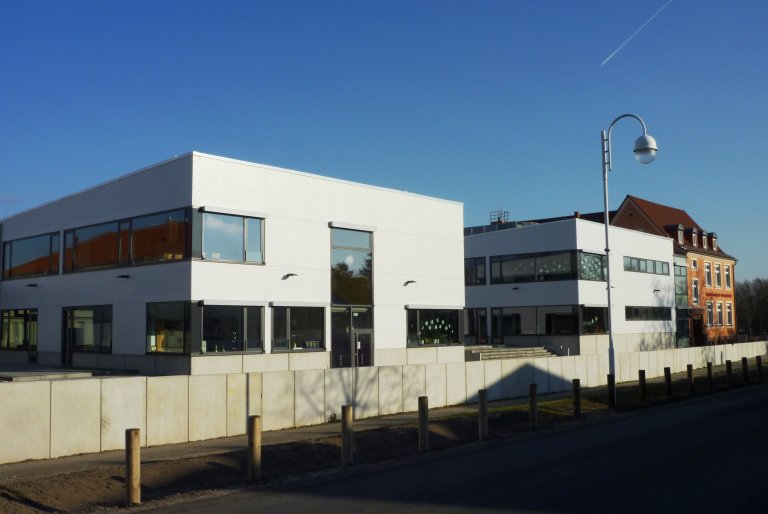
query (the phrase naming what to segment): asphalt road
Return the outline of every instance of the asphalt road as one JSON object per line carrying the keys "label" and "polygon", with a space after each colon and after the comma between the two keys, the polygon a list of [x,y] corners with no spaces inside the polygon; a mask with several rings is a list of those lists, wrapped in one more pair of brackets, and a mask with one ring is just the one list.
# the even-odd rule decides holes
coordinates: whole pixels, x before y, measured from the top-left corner
{"label": "asphalt road", "polygon": [[420,512],[555,512],[596,513],[669,512],[768,513],[768,493],[765,458],[768,439],[768,383],[610,419],[569,429],[543,430],[530,437],[510,442],[504,441],[440,455],[429,456],[378,469],[363,469],[337,480],[322,481],[291,488],[246,491],[162,507],[162,512],[251,513],[331,513],[354,512],[375,513],[399,511]]}

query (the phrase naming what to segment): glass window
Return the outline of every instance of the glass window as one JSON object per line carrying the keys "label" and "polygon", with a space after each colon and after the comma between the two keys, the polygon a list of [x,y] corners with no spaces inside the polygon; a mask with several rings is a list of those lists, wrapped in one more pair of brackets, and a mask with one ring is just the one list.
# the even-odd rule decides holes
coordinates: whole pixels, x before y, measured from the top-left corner
{"label": "glass window", "polygon": [[12,309],[12,310],[2,310],[2,335],[0,339],[0,350],[6,350],[27,351],[35,355],[37,348],[37,309]]}
{"label": "glass window", "polygon": [[185,208],[134,218],[132,220],[132,235],[131,240],[132,260],[134,264],[142,263],[181,260],[188,256],[187,247],[188,220]]}
{"label": "glass window", "polygon": [[486,285],[486,270],[485,257],[474,257],[472,258],[465,258],[465,285]]}
{"label": "glass window", "polygon": [[582,307],[582,323],[581,334],[603,334],[607,333],[607,307]]}
{"label": "glass window", "polygon": [[730,265],[726,265],[725,267],[724,265],[725,281],[725,287],[727,288],[731,288],[731,267]]}
{"label": "glass window", "polygon": [[657,307],[635,306],[625,306],[625,319],[628,321],[671,321],[671,308],[667,307]]}
{"label": "glass window", "polygon": [[719,264],[715,264],[715,284],[718,288],[722,287],[721,272],[721,265]]}
{"label": "glass window", "polygon": [[712,280],[711,265],[709,262],[705,262],[705,283],[706,287],[711,287],[712,285]]}
{"label": "glass window", "polygon": [[3,278],[16,278],[36,276],[58,274],[59,268],[59,233],[53,233],[22,239],[7,242],[3,244]]}
{"label": "glass window", "polygon": [[201,353],[226,352],[260,351],[262,347],[262,307],[256,306],[249,307],[233,306],[204,305],[203,310],[203,339],[201,345]]}
{"label": "glass window", "polygon": [[682,266],[674,265],[674,269],[675,275],[674,279],[675,285],[675,305],[679,308],[684,308],[688,306],[687,270],[686,266]]}
{"label": "glass window", "polygon": [[117,222],[108,223],[75,229],[71,231],[74,235],[74,256],[71,268],[64,270],[69,271],[81,270],[91,268],[103,268],[117,265]]}
{"label": "glass window", "polygon": [[67,347],[77,352],[91,352],[110,353],[112,348],[112,305],[103,305],[100,306],[68,307],[63,309],[64,313],[65,332],[64,336],[67,341]]}
{"label": "glass window", "polygon": [[717,318],[717,322],[718,326],[722,326],[723,324],[723,306],[722,302],[717,302],[716,306]]}
{"label": "glass window", "polygon": [[668,262],[624,256],[624,270],[627,271],[665,275],[669,275],[669,264]]}
{"label": "glass window", "polygon": [[464,336],[474,338],[474,344],[487,344],[487,329],[486,322],[487,316],[485,308],[468,308],[464,310]]}
{"label": "glass window", "polygon": [[604,255],[581,252],[579,254],[579,277],[581,280],[606,281],[605,257]]}
{"label": "glass window", "polygon": [[729,303],[726,303],[726,317],[728,327],[733,325],[733,312],[732,305],[729,301]]}
{"label": "glass window", "polygon": [[273,341],[272,345],[273,351],[288,350],[312,350],[325,348],[324,337],[325,310],[321,307],[273,307]]}
{"label": "glass window", "polygon": [[698,279],[692,279],[692,301],[693,305],[698,305],[699,303],[699,294]]}
{"label": "glass window", "polygon": [[190,302],[159,302],[147,304],[147,351],[159,353],[189,353],[190,329]]}
{"label": "glass window", "polygon": [[126,266],[130,264],[131,248],[131,225],[130,221],[124,221],[119,223],[118,242],[118,264],[121,266]]}
{"label": "glass window", "polygon": [[264,262],[263,251],[263,219],[249,218],[245,218],[246,253],[245,258],[246,262],[255,262],[259,263]]}
{"label": "glass window", "polygon": [[575,278],[575,275],[572,264],[572,252],[566,252],[551,255],[537,256],[536,261],[536,266],[537,280],[541,281],[546,280],[555,280],[560,279]]}
{"label": "glass window", "polygon": [[373,256],[370,232],[333,228],[331,232],[332,247],[331,252],[331,296],[333,305],[373,305]]}
{"label": "glass window", "polygon": [[408,345],[441,344],[459,344],[459,316],[460,310],[436,309],[407,309],[407,337]]}
{"label": "glass window", "polygon": [[712,326],[714,323],[714,314],[713,305],[711,301],[707,301],[706,303],[707,319],[707,326]]}
{"label": "glass window", "polygon": [[216,260],[263,263],[262,238],[263,220],[258,218],[249,218],[239,216],[206,212],[203,216],[203,256],[207,259]]}
{"label": "glass window", "polygon": [[693,270],[697,270],[698,268],[697,264],[697,260],[696,259],[692,259],[691,262],[691,269]]}

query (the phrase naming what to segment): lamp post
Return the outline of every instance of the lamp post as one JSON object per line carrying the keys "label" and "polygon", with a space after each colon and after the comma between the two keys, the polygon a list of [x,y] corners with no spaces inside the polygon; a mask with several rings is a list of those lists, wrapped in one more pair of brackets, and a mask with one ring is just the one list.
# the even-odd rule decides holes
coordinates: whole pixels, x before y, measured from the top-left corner
{"label": "lamp post", "polygon": [[609,358],[609,372],[615,376],[615,353],[613,335],[611,287],[609,228],[608,183],[608,172],[612,171],[611,150],[611,132],[615,124],[623,118],[634,118],[642,125],[643,133],[635,142],[634,152],[637,160],[643,164],[649,164],[654,160],[657,152],[656,140],[648,134],[644,121],[639,117],[633,114],[624,114],[615,118],[611,123],[607,131],[603,130],[601,134],[602,146],[602,159],[604,202],[605,250],[606,256],[608,315],[607,321],[609,340],[608,354]]}

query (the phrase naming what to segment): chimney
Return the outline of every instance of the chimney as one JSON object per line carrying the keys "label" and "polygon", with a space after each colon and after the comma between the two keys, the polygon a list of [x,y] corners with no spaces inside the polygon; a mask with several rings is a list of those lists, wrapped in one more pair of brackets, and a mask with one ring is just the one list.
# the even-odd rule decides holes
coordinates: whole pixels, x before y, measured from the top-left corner
{"label": "chimney", "polygon": [[574,218],[578,219],[582,216],[581,215],[579,211],[574,211]]}

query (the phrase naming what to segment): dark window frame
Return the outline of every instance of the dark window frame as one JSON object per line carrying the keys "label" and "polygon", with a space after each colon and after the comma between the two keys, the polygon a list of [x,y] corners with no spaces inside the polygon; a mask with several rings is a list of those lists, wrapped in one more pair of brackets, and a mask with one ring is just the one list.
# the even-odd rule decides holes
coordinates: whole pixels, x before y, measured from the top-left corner
{"label": "dark window frame", "polygon": [[[58,231],[49,232],[2,242],[2,280],[11,280],[35,277],[59,275],[60,271],[61,245],[61,233]],[[13,263],[13,245],[41,238],[48,237],[48,266],[47,271],[40,273],[31,273],[20,275],[11,274]]]}

